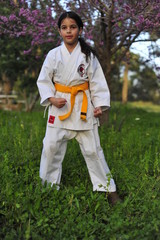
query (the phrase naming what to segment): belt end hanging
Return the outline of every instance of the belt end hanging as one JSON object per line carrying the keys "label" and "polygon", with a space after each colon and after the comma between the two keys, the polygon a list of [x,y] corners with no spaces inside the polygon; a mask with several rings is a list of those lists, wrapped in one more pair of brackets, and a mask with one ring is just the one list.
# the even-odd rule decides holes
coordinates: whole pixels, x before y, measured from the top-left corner
{"label": "belt end hanging", "polygon": [[81,116],[80,116],[82,120],[86,121],[86,115],[88,115],[84,112],[81,112]]}

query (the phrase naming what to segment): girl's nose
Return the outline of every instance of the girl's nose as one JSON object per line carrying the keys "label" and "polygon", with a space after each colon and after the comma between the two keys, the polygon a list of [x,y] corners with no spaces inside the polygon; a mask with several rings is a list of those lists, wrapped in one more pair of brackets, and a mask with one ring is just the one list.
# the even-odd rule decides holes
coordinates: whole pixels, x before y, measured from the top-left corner
{"label": "girl's nose", "polygon": [[67,33],[70,32],[71,29],[69,28],[67,28]]}

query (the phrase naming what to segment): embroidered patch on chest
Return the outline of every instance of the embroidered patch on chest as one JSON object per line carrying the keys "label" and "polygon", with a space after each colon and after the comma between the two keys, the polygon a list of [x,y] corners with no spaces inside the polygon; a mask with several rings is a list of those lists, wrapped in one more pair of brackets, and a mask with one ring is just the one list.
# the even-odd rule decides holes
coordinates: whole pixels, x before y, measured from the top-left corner
{"label": "embroidered patch on chest", "polygon": [[50,115],[49,118],[48,122],[52,124],[54,124],[55,118],[55,116]]}
{"label": "embroidered patch on chest", "polygon": [[78,67],[78,70],[77,70],[81,77],[87,76],[86,75],[85,65],[84,64],[80,64]]}

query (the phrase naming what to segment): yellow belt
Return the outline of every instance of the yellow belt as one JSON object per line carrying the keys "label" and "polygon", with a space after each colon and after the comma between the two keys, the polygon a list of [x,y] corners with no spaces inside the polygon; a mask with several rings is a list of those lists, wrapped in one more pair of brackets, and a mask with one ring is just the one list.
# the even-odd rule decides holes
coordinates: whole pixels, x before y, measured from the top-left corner
{"label": "yellow belt", "polygon": [[85,90],[88,90],[88,82],[84,82],[86,83],[82,84],[70,87],[71,86],[60,85],[62,84],[55,83],[55,89],[60,92],[66,93],[70,93],[71,95],[70,99],[71,107],[70,111],[66,114],[58,117],[62,121],[69,117],[70,116],[74,106],[75,100],[75,98],[78,92],[83,92],[83,99],[82,103],[80,119],[81,118],[82,120],[86,120],[87,109],[88,105],[88,101],[87,96],[85,92]]}

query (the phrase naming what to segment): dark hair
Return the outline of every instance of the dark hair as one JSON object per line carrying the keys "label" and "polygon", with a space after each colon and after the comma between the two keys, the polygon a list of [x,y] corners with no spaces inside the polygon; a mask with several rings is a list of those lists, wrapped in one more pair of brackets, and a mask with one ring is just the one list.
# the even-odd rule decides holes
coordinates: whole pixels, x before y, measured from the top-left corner
{"label": "dark hair", "polygon": [[[79,15],[76,13],[72,11],[67,11],[63,13],[62,13],[58,21],[58,27],[60,30],[61,24],[62,20],[66,18],[71,18],[75,20],[80,30],[81,27],[83,30],[83,23]],[[79,37],[79,40],[81,48],[82,54],[83,52],[86,56],[86,61],[88,61],[88,59],[91,55],[92,52],[95,57],[96,55],[96,53],[94,49],[89,45],[88,45],[82,37]]]}

